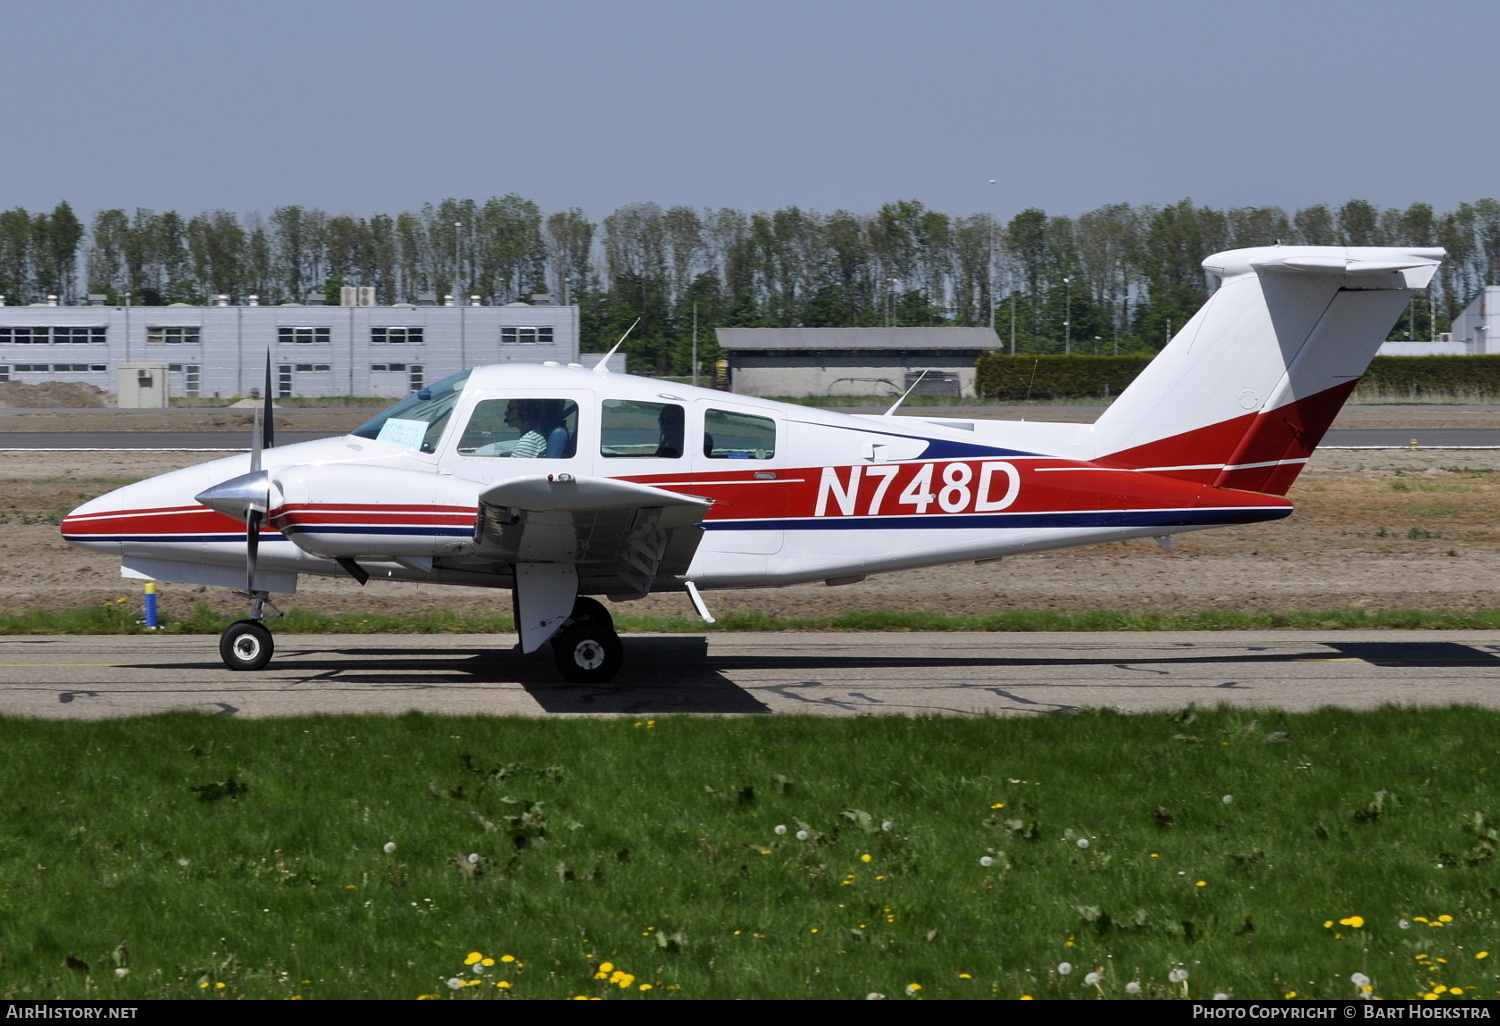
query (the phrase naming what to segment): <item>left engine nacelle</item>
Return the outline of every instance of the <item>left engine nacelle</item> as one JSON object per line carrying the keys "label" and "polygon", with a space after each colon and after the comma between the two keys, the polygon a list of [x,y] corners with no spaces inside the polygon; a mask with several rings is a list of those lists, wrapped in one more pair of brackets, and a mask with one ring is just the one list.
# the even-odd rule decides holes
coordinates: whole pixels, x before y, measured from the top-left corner
{"label": "left engine nacelle", "polygon": [[282,502],[270,512],[270,523],[305,551],[322,557],[379,560],[406,557],[434,557],[467,552],[473,548],[478,507],[478,485],[431,472],[348,464],[308,465],[280,468],[271,475]]}

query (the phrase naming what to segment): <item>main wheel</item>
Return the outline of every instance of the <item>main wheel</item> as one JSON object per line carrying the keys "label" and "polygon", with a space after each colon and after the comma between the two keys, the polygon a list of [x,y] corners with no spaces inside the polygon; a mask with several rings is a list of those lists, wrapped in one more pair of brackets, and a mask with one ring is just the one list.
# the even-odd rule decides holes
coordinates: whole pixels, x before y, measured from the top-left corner
{"label": "main wheel", "polygon": [[587,621],[613,631],[613,624],[612,617],[607,608],[598,600],[585,596],[580,596],[575,599],[574,605],[569,618],[575,622]]}
{"label": "main wheel", "polygon": [[602,628],[591,621],[580,621],[565,628],[552,641],[556,666],[561,675],[572,682],[598,684],[612,680],[623,664],[623,646],[618,636],[606,627]]}
{"label": "main wheel", "polygon": [[230,625],[221,636],[219,648],[222,660],[228,669],[239,671],[254,671],[262,669],[269,663],[274,652],[274,645],[270,631],[257,620],[242,620]]}

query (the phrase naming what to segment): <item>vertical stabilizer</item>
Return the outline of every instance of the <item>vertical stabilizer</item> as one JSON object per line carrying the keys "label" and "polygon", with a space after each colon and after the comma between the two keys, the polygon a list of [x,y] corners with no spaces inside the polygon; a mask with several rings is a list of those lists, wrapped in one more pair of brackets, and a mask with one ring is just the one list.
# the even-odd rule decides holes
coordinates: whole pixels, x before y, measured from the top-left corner
{"label": "vertical stabilizer", "polygon": [[1203,266],[1222,277],[1221,287],[1093,426],[1095,460],[1104,464],[1156,472],[1221,487],[1285,494],[1414,293],[1429,283],[1445,253],[1440,249],[1278,246],[1227,252],[1208,257]]}

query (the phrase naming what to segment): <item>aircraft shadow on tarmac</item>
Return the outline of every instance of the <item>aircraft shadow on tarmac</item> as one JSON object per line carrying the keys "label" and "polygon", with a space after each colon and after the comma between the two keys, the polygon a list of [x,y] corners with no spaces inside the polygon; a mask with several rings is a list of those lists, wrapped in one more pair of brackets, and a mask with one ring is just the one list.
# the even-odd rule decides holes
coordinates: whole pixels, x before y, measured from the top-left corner
{"label": "aircraft shadow on tarmac", "polygon": [[[554,713],[609,713],[640,715],[673,713],[765,713],[771,711],[760,699],[724,675],[729,672],[750,670],[800,674],[868,669],[932,669],[1005,666],[1044,669],[1094,666],[1247,665],[1355,658],[1379,667],[1500,667],[1500,655],[1450,641],[1347,642],[1310,639],[1307,647],[1292,651],[1255,651],[1197,655],[1191,642],[1128,659],[1089,656],[1007,657],[910,653],[901,655],[709,654],[706,636],[625,638],[630,657],[625,671],[610,685],[573,684],[559,679],[547,650],[525,657],[508,650],[449,650],[439,653],[420,647],[347,649],[299,647],[295,636],[285,637],[274,670],[296,673],[295,690],[426,690],[491,682],[521,685],[543,711]],[[218,662],[153,664],[162,669],[220,669]]]}

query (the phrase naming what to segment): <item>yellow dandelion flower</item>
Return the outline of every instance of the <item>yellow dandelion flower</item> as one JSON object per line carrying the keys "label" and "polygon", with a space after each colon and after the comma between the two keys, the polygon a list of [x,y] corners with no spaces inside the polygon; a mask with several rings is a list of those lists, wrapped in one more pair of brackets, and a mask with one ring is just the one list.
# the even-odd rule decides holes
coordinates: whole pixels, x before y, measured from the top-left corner
{"label": "yellow dandelion flower", "polygon": [[1429,921],[1426,917],[1417,916],[1413,917],[1413,921],[1423,923],[1428,923]]}
{"label": "yellow dandelion flower", "polygon": [[990,806],[991,809],[1001,809],[1005,807],[1004,803],[995,803]]}
{"label": "yellow dandelion flower", "polygon": [[1206,881],[1200,880],[1196,882],[1195,886],[1199,887],[1203,887],[1207,886]]}
{"label": "yellow dandelion flower", "polygon": [[1450,988],[1449,993],[1456,995],[1461,995],[1463,992],[1462,988],[1458,987]]}
{"label": "yellow dandelion flower", "polygon": [[480,964],[487,967],[495,966],[495,959],[487,957],[482,959]]}
{"label": "yellow dandelion flower", "polygon": [[1448,988],[1444,985],[1439,984],[1433,987],[1433,992],[1439,994],[1447,992]]}
{"label": "yellow dandelion flower", "polygon": [[1439,995],[1435,993],[1430,992],[1422,995],[1423,1000],[1439,1000]]}
{"label": "yellow dandelion flower", "polygon": [[610,962],[602,962],[599,967],[599,971],[603,972],[607,974],[614,970],[615,966]]}
{"label": "yellow dandelion flower", "polygon": [[514,956],[509,954],[501,955],[500,962],[507,963],[515,961]]}
{"label": "yellow dandelion flower", "polygon": [[1324,928],[1330,928],[1334,925],[1332,920],[1328,920],[1323,923]]}
{"label": "yellow dandelion flower", "polygon": [[467,967],[473,965],[481,961],[484,957],[480,951],[471,951],[465,958],[464,963]]}
{"label": "yellow dandelion flower", "polygon": [[906,994],[910,996],[914,996],[923,989],[920,984],[914,982],[908,984],[905,989]]}
{"label": "yellow dandelion flower", "polygon": [[200,989],[207,989],[209,985],[208,981],[204,981],[199,984]]}
{"label": "yellow dandelion flower", "polygon": [[1453,916],[1445,914],[1439,916],[1439,921],[1444,923],[1448,923],[1453,921]]}
{"label": "yellow dandelion flower", "polygon": [[816,928],[812,928],[809,933],[816,934],[820,931]]}
{"label": "yellow dandelion flower", "polygon": [[956,978],[963,979],[972,979],[971,974],[965,973],[959,973]]}
{"label": "yellow dandelion flower", "polygon": [[1489,953],[1488,951],[1482,951],[1475,954],[1474,959],[1484,959],[1488,957]]}
{"label": "yellow dandelion flower", "polygon": [[645,983],[640,985],[638,989],[642,991],[648,991],[653,989],[653,985],[649,983]]}
{"label": "yellow dandelion flower", "polygon": [[507,980],[500,980],[495,985],[496,987],[502,989],[509,989],[512,987],[512,983]]}
{"label": "yellow dandelion flower", "polygon": [[861,855],[861,861],[864,863],[868,863],[872,861],[872,855],[866,853]]}
{"label": "yellow dandelion flower", "polygon": [[226,985],[224,982],[220,981],[215,983],[215,989],[225,989]]}
{"label": "yellow dandelion flower", "polygon": [[1356,915],[1339,920],[1340,924],[1354,928],[1360,928],[1364,925],[1364,921],[1362,917]]}
{"label": "yellow dandelion flower", "polygon": [[1150,853],[1150,858],[1160,858],[1159,853],[1153,853]]}
{"label": "yellow dandelion flower", "polygon": [[1284,995],[1284,998],[1289,1000],[1294,998],[1298,995],[1296,991],[1290,991]]}
{"label": "yellow dandelion flower", "polygon": [[1031,995],[1025,995],[1023,994],[1019,1000],[1028,1001],[1033,999]]}
{"label": "yellow dandelion flower", "polygon": [[1438,957],[1436,961],[1440,963],[1446,964],[1447,959],[1440,957]]}

